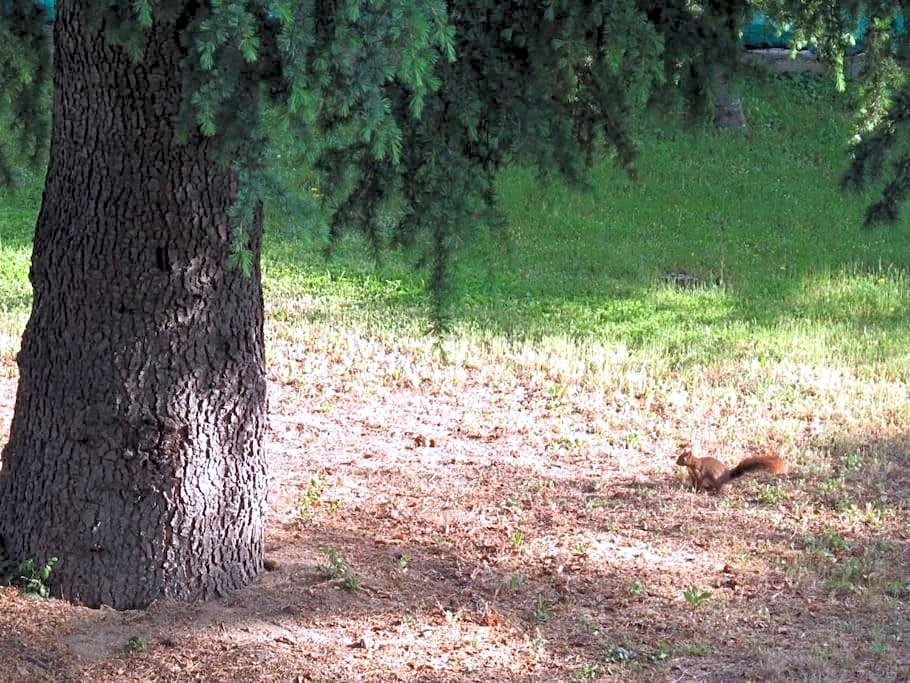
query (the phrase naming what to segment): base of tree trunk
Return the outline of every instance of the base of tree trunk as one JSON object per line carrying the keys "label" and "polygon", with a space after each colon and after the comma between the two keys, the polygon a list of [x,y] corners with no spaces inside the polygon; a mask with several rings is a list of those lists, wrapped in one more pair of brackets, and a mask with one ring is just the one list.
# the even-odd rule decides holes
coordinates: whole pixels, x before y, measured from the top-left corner
{"label": "base of tree trunk", "polygon": [[748,132],[748,125],[743,108],[741,98],[734,94],[730,82],[731,76],[729,68],[724,64],[718,63],[713,65],[708,69],[711,94],[714,104],[714,118],[715,124],[718,128]]}
{"label": "base of tree trunk", "polygon": [[744,132],[748,132],[749,128],[747,120],[743,109],[741,100],[737,97],[732,100],[722,105],[715,106],[714,120],[715,124],[718,128],[732,130],[739,130]]}
{"label": "base of tree trunk", "polygon": [[221,595],[250,583],[262,569],[267,479],[263,442],[266,419],[266,389],[260,268],[261,214],[249,228],[252,270],[249,276],[228,267],[233,225],[228,212],[238,192],[238,176],[218,162],[210,141],[199,134],[180,144],[175,131],[184,95],[183,50],[173,25],[153,26],[146,32],[144,57],[138,62],[106,39],[103,25],[96,26],[83,15],[89,2],[60,2],[55,26],[53,130],[43,201],[36,228],[30,277],[35,297],[18,358],[20,378],[13,419],[0,473],[0,533],[11,561],[33,560],[37,566],[58,557],[49,581],[53,594],[92,606],[138,609],[159,598],[194,600]]}

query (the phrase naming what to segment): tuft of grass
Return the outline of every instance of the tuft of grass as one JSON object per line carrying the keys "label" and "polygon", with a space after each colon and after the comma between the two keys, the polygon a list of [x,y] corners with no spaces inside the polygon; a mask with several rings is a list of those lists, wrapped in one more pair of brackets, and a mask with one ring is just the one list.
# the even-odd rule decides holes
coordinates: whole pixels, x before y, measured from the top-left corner
{"label": "tuft of grass", "polygon": [[522,546],[524,542],[525,538],[525,534],[523,531],[519,530],[514,532],[510,536],[510,543],[511,547],[515,550],[519,550]]}
{"label": "tuft of grass", "polygon": [[838,530],[832,528],[821,534],[806,534],[802,540],[805,563],[822,581],[832,597],[844,598],[861,594],[883,595],[900,600],[906,598],[906,578],[903,566],[895,565],[892,559],[894,548],[892,542],[884,540],[868,543],[847,540]]}
{"label": "tuft of grass", "polygon": [[540,622],[545,622],[550,620],[553,616],[552,607],[549,601],[545,596],[538,594],[536,597],[533,611],[533,615],[536,620]]}
{"label": "tuft of grass", "polygon": [[760,490],[760,500],[764,505],[773,506],[777,506],[784,496],[783,487],[779,484],[763,484]]}
{"label": "tuft of grass", "polygon": [[149,648],[149,645],[146,639],[139,635],[135,635],[130,637],[124,645],[123,648],[124,653],[129,654],[136,652],[147,652]]}
{"label": "tuft of grass", "polygon": [[645,594],[646,588],[644,582],[636,578],[631,581],[628,586],[628,594],[634,597],[638,597]]}

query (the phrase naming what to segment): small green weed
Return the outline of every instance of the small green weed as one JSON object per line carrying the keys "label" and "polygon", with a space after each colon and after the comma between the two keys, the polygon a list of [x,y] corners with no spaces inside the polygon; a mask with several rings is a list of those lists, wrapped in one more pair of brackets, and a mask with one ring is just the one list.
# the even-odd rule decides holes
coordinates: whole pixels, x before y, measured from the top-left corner
{"label": "small green weed", "polygon": [[571,683],[582,683],[585,681],[590,681],[596,679],[598,672],[598,666],[595,664],[590,664],[584,666],[570,678]]}
{"label": "small green weed", "polygon": [[863,465],[863,460],[860,454],[856,451],[852,451],[846,455],[843,460],[843,469],[848,472],[855,472],[860,470]]}
{"label": "small green weed", "polygon": [[316,568],[319,573],[328,580],[341,580],[341,585],[345,588],[351,590],[359,590],[363,588],[362,583],[358,576],[353,573],[350,565],[338,552],[334,547],[324,545],[319,547],[326,556],[328,560],[328,565],[319,564]]}
{"label": "small green weed", "polygon": [[866,567],[862,557],[847,557],[837,562],[832,566],[826,583],[827,587],[835,593],[859,593],[865,580]]}
{"label": "small green weed", "polygon": [[319,473],[310,479],[306,492],[299,498],[297,507],[299,519],[305,522],[311,520],[315,514],[315,510],[321,498],[323,488],[325,481],[325,474]]}
{"label": "small green weed", "polygon": [[910,598],[910,579],[896,579],[887,582],[884,587],[885,594],[898,599],[906,599]]}
{"label": "small green weed", "polygon": [[134,635],[129,638],[122,648],[125,654],[129,654],[135,652],[147,652],[149,648],[149,645],[146,639],[138,635]]}
{"label": "small green weed", "polygon": [[596,495],[588,497],[585,501],[584,506],[585,511],[590,511],[610,507],[611,503],[610,499]]}
{"label": "small green weed", "polygon": [[783,487],[778,484],[764,484],[761,488],[759,496],[762,503],[769,506],[775,506],[779,504],[783,496]]}
{"label": "small green weed", "polygon": [[803,537],[803,544],[805,549],[824,559],[833,559],[839,554],[846,552],[850,547],[848,541],[838,532],[834,529],[830,529],[821,535],[809,534]]}
{"label": "small green weed", "polygon": [[642,595],[646,592],[646,587],[644,583],[640,580],[636,578],[631,581],[628,586],[628,591],[630,595],[634,597],[638,597]]}
{"label": "small green weed", "polygon": [[858,509],[857,505],[848,497],[843,497],[836,502],[834,508],[839,514],[847,516],[855,516]]}
{"label": "small green weed", "polygon": [[874,638],[871,643],[871,649],[874,656],[880,659],[885,657],[887,654],[889,649],[889,645],[885,642],[877,638]]}
{"label": "small green weed", "polygon": [[517,550],[520,549],[523,544],[525,537],[525,533],[519,530],[511,534],[510,539],[510,543],[513,549]]}
{"label": "small green weed", "polygon": [[568,388],[564,384],[556,382],[552,384],[548,387],[548,394],[551,399],[558,403],[564,399],[568,394]]}
{"label": "small green weed", "polygon": [[655,650],[650,652],[645,648],[633,649],[617,645],[607,648],[603,655],[603,660],[608,663],[616,663],[637,671],[642,670],[645,666],[657,664],[668,659],[671,651],[669,645],[665,642],[661,642]]}
{"label": "small green weed", "polygon": [[843,488],[844,483],[840,478],[834,477],[824,480],[819,486],[819,490],[822,495],[829,496],[840,492]]}
{"label": "small green weed", "polygon": [[889,587],[898,587],[894,583],[876,575],[876,567],[882,554],[888,552],[890,543],[883,541],[866,546],[850,542],[833,528],[820,535],[807,535],[802,539],[810,564],[819,576],[824,577],[826,586],[835,596],[857,594],[876,586],[885,594],[889,594]]}
{"label": "small green weed", "polygon": [[345,577],[341,585],[346,589],[356,591],[360,591],[363,587],[362,583],[359,577],[353,574]]}
{"label": "small green weed", "polygon": [[26,596],[47,599],[50,595],[50,589],[48,582],[54,567],[58,561],[58,557],[51,557],[43,565],[39,565],[31,558],[25,559],[9,574],[4,578],[4,583],[16,587]]}
{"label": "small green weed", "polygon": [[550,604],[546,597],[539,594],[536,598],[533,613],[534,617],[537,621],[544,622],[552,618],[552,609]]}
{"label": "small green weed", "polygon": [[837,512],[845,519],[855,523],[861,523],[866,524],[873,528],[878,528],[882,526],[887,518],[891,516],[895,516],[899,515],[898,509],[876,502],[866,502],[864,505],[860,506],[848,500],[841,500],[836,507]]}
{"label": "small green weed", "polygon": [[712,593],[711,591],[703,590],[695,586],[691,586],[683,592],[683,596],[687,603],[694,609],[699,607],[711,597]]}
{"label": "small green weed", "polygon": [[328,565],[317,565],[317,571],[324,576],[328,578],[339,578],[343,576],[347,573],[349,566],[336,549],[330,546],[324,545],[319,548],[326,556],[329,562]]}
{"label": "small green weed", "polygon": [[574,554],[580,556],[586,556],[592,547],[592,542],[587,539],[580,539],[574,543],[572,549]]}
{"label": "small green weed", "polygon": [[710,648],[702,644],[686,643],[680,647],[679,652],[685,656],[700,657],[709,654]]}

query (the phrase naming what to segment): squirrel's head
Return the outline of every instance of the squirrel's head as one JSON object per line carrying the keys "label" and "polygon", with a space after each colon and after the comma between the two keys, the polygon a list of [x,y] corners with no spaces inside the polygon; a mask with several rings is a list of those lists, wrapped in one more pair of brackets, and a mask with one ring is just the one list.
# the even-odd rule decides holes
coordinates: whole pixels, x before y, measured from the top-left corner
{"label": "squirrel's head", "polygon": [[680,466],[687,466],[692,464],[694,460],[694,456],[690,444],[684,443],[686,444],[681,444],[678,450],[679,454],[676,460],[676,464]]}

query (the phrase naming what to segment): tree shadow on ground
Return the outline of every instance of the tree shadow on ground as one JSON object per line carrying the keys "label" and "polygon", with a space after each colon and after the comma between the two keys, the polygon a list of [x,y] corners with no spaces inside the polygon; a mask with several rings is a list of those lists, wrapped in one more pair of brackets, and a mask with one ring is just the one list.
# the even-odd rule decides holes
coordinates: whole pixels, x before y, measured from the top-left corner
{"label": "tree shadow on ground", "polygon": [[[783,571],[775,564],[789,553],[799,525],[770,525],[752,494],[736,491],[725,497],[690,494],[669,475],[658,482],[611,475],[604,482],[585,477],[546,475],[526,467],[499,469],[503,481],[536,482],[528,509],[536,522],[527,524],[527,548],[515,547],[506,536],[472,531],[470,519],[481,528],[483,512],[466,502],[460,532],[417,515],[412,519],[375,508],[323,517],[311,523],[277,522],[269,529],[269,555],[279,566],[248,587],[219,600],[193,605],[162,602],[138,613],[68,608],[54,621],[59,635],[50,649],[41,638],[18,637],[8,661],[36,673],[86,680],[118,680],[125,668],[135,676],[158,674],[147,680],[182,680],[174,670],[204,672],[208,680],[293,680],[293,676],[340,680],[539,680],[545,676],[568,678],[588,664],[617,677],[680,678],[720,681],[747,674],[769,679],[819,677],[829,680],[861,680],[868,671],[869,637],[885,646],[910,626],[906,600],[887,603],[869,594],[831,594],[825,583],[795,581],[793,570]],[[834,463],[858,449],[883,458],[892,453],[899,472],[907,476],[906,437],[892,440],[847,442],[831,450]],[[846,535],[851,548],[832,550],[847,557],[858,548],[889,545],[888,558],[909,560],[906,543],[887,525],[877,533]],[[876,663],[879,671],[899,674],[910,662],[894,648]],[[332,548],[350,566],[343,575],[328,577],[326,548]],[[407,482],[375,471],[369,480],[405,494]],[[135,634],[150,644],[149,653],[122,654],[122,647]],[[853,482],[868,487],[900,484],[900,478],[858,478]],[[825,578],[827,569],[804,557],[800,566]],[[711,593],[702,605],[687,604],[686,593]],[[745,562],[734,557],[743,550],[767,555]],[[575,548],[569,532],[591,540],[586,548]],[[360,589],[344,589],[344,576],[357,576]],[[836,637],[838,650],[828,652],[822,644]],[[480,483],[471,499],[482,500],[486,483]],[[812,487],[812,479],[799,478],[799,487]],[[747,546],[735,543],[747,535]]]}

